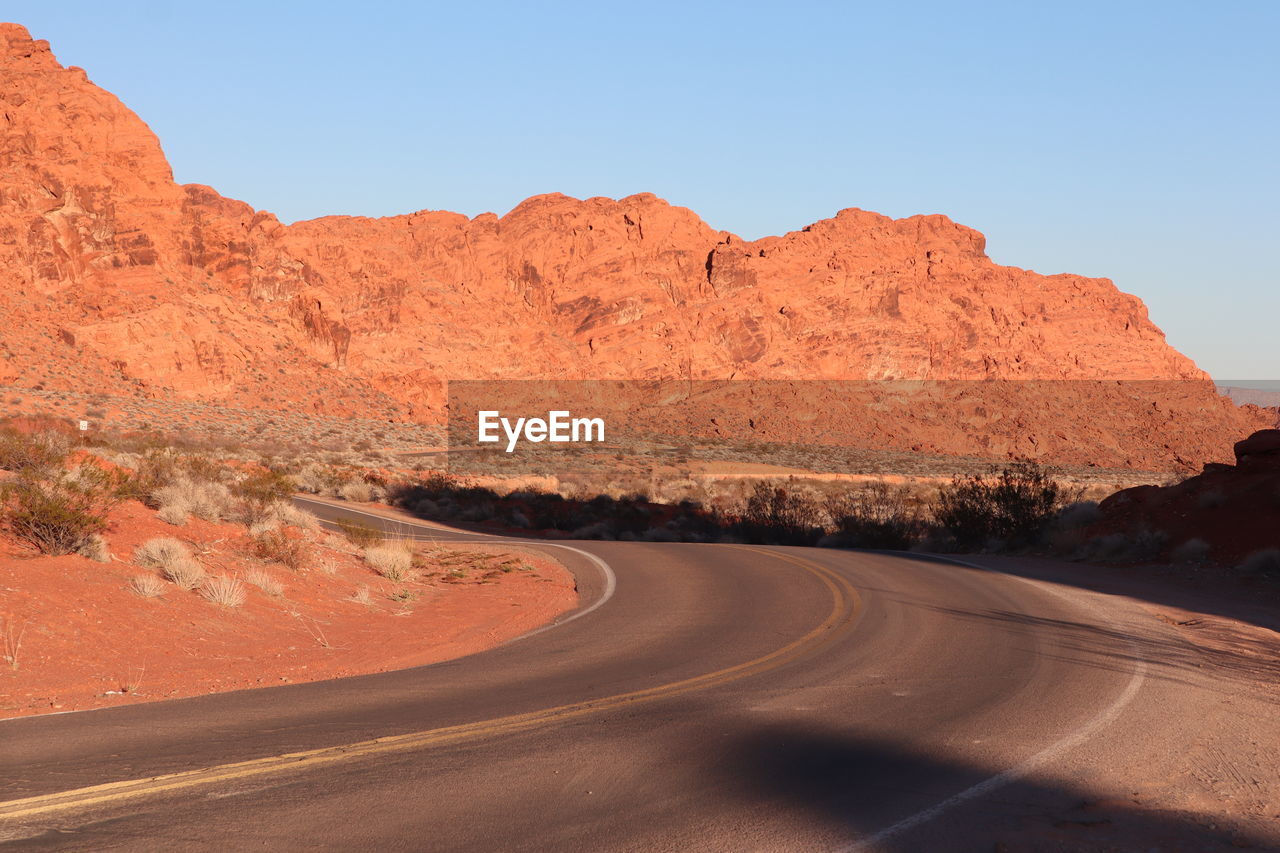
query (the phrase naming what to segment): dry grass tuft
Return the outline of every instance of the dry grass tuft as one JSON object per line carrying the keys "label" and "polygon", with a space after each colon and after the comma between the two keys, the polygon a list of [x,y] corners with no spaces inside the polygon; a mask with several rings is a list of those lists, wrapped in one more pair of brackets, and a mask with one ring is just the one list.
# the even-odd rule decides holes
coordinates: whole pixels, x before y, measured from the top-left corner
{"label": "dry grass tuft", "polygon": [[233,505],[232,495],[227,486],[219,482],[192,479],[181,475],[169,483],[152,491],[150,495],[151,502],[174,518],[180,513],[189,512],[204,520],[215,523],[223,520],[231,514]]}
{"label": "dry grass tuft", "polygon": [[279,597],[283,595],[283,585],[272,577],[269,573],[262,569],[252,568],[245,572],[245,581],[251,585],[256,587],[266,594],[272,597]]}
{"label": "dry grass tuft", "polygon": [[160,597],[165,593],[168,587],[163,579],[153,573],[143,573],[134,576],[129,582],[129,589],[142,597]]}
{"label": "dry grass tuft", "polygon": [[343,519],[337,522],[337,526],[349,542],[362,549],[371,547],[383,541],[384,537],[383,532],[363,523]]}
{"label": "dry grass tuft", "polygon": [[174,526],[182,526],[186,524],[189,519],[189,508],[184,504],[175,504],[162,505],[157,513],[157,517],[162,521]]}
{"label": "dry grass tuft", "polygon": [[370,606],[374,603],[368,586],[361,586],[353,593],[349,600],[362,605]]}
{"label": "dry grass tuft", "polygon": [[158,537],[146,541],[134,551],[134,562],[139,566],[158,569],[165,578],[184,589],[196,589],[205,578],[205,572],[184,543],[171,537]]}
{"label": "dry grass tuft", "polygon": [[276,501],[268,507],[269,517],[284,525],[291,526],[310,531],[315,531],[320,529],[319,519],[312,513],[301,509],[287,501]]}
{"label": "dry grass tuft", "polygon": [[93,534],[79,549],[77,553],[86,558],[101,563],[107,563],[111,561],[111,556],[107,541],[101,534]]}
{"label": "dry grass tuft", "polygon": [[264,519],[256,522],[250,525],[248,529],[251,536],[256,538],[265,534],[270,531],[278,529],[280,525],[277,519]]}
{"label": "dry grass tuft", "polygon": [[225,575],[208,578],[200,587],[200,594],[212,603],[228,607],[237,607],[242,605],[248,596],[244,584],[237,578]]}
{"label": "dry grass tuft", "polygon": [[[15,625],[11,616],[5,619],[3,623],[3,629],[0,633],[0,638],[3,642],[3,654],[0,654],[0,659],[4,660],[16,672],[19,668],[19,660],[23,638],[28,623],[24,622],[20,625]],[[367,587],[364,592],[368,592]]]}
{"label": "dry grass tuft", "polygon": [[362,481],[353,481],[342,485],[338,490],[338,496],[347,501],[356,502],[369,502],[373,500],[375,495],[373,487],[369,484]]}
{"label": "dry grass tuft", "polygon": [[407,542],[393,541],[366,548],[364,552],[364,559],[376,572],[390,580],[397,582],[408,579],[412,567],[413,555],[411,546]]}

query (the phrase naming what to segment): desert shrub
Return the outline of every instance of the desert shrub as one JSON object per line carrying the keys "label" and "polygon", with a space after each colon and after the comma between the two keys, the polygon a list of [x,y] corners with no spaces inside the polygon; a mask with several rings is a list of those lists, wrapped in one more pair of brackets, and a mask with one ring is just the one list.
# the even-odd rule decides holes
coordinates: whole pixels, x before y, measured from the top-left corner
{"label": "desert shrub", "polygon": [[178,540],[170,537],[156,537],[143,543],[134,551],[134,562],[139,566],[158,569],[165,578],[184,589],[195,589],[205,577],[204,570],[185,544]]}
{"label": "desert shrub", "polygon": [[37,471],[59,467],[69,452],[70,444],[66,437],[57,433],[49,432],[27,435],[11,427],[2,427],[0,431],[0,470],[19,471]]}
{"label": "desert shrub", "polygon": [[1081,548],[1078,554],[1079,558],[1087,560],[1110,560],[1123,559],[1132,552],[1133,544],[1131,538],[1122,533],[1114,533],[1094,537],[1086,542]]}
{"label": "desert shrub", "polygon": [[184,517],[189,513],[209,522],[220,522],[233,514],[234,504],[231,492],[225,484],[213,480],[195,479],[181,473],[165,484],[154,488],[150,493],[148,503],[165,513],[163,520],[177,524],[184,523],[169,520]]}
{"label": "desert shrub", "polygon": [[297,527],[304,530],[315,531],[320,528],[319,520],[314,514],[295,506],[292,502],[285,500],[277,500],[267,506],[268,518],[282,524]]}
{"label": "desert shrub", "polygon": [[1203,509],[1208,509],[1220,507],[1225,504],[1227,499],[1225,494],[1221,490],[1215,489],[1211,489],[1200,494],[1197,499],[1197,505]]}
{"label": "desert shrub", "polygon": [[976,475],[955,478],[940,490],[935,515],[936,522],[951,532],[960,548],[971,549],[995,540],[1012,545],[1025,545],[1034,542],[1047,527],[1050,520],[1077,497],[1078,490],[1067,490],[1053,478],[1053,471],[1030,461],[1020,461],[1006,467],[993,478]]}
{"label": "desert shrub", "polygon": [[1076,530],[1094,523],[1101,519],[1102,514],[1096,501],[1078,501],[1064,506],[1057,514],[1054,520],[1055,527],[1064,530]]}
{"label": "desert shrub", "polygon": [[615,538],[610,525],[607,521],[601,521],[578,528],[571,533],[572,538],[579,539],[588,539],[601,540]]}
{"label": "desert shrub", "polygon": [[368,525],[355,521],[344,520],[337,521],[337,526],[344,536],[353,544],[363,549],[374,545],[384,540],[384,533]]}
{"label": "desert shrub", "polygon": [[290,500],[294,487],[292,481],[284,475],[275,471],[267,470],[248,475],[232,486],[229,493],[240,502],[238,520],[243,523],[251,525],[271,517],[274,504]]}
{"label": "desert shrub", "polygon": [[200,585],[199,590],[202,597],[211,602],[225,607],[237,607],[242,605],[248,597],[244,584],[237,578],[225,575],[221,575],[207,579]]}
{"label": "desert shrub", "polygon": [[813,544],[822,536],[823,511],[812,498],[768,481],[760,481],[755,484],[741,512],[738,531],[749,541],[771,544]]}
{"label": "desert shrub", "polygon": [[923,534],[924,522],[919,509],[914,502],[910,490],[904,487],[896,488],[882,482],[876,482],[865,487],[833,496],[826,501],[826,509],[835,529],[834,533],[820,541],[827,546],[906,550]]}
{"label": "desert shrub", "polygon": [[97,454],[101,459],[119,467],[131,470],[136,472],[140,468],[142,457],[140,454],[124,451],[104,450],[100,450]]}
{"label": "desert shrub", "polygon": [[172,480],[176,475],[176,468],[171,455],[153,449],[137,456],[136,464],[131,466],[132,474],[124,497],[146,503],[154,508],[160,506],[152,500],[152,493]]}
{"label": "desert shrub", "polygon": [[189,518],[189,509],[186,505],[170,504],[161,507],[157,513],[157,517],[162,521],[174,526],[182,526],[186,524]]}
{"label": "desert shrub", "polygon": [[1043,533],[1044,542],[1053,553],[1064,555],[1079,554],[1085,543],[1086,529],[1101,519],[1102,514],[1096,501],[1087,500],[1072,503],[1062,508],[1052,520]]}
{"label": "desert shrub", "polygon": [[233,476],[233,472],[222,461],[203,454],[183,454],[176,457],[177,467],[190,479],[200,482],[219,482]]}
{"label": "desert shrub", "polygon": [[[158,494],[165,486],[181,485],[183,481],[193,484],[218,483],[232,475],[231,470],[218,461],[202,456],[181,454],[171,447],[149,447],[141,454],[133,457],[136,461],[131,466],[134,470],[128,497],[142,501],[156,509],[167,503],[185,502],[190,505],[196,502],[192,496],[184,496],[180,490]],[[197,488],[193,485],[186,488]]]}
{"label": "desert shrub", "polygon": [[276,471],[264,470],[249,475],[234,485],[235,494],[240,498],[269,504],[278,501],[287,501],[295,491],[292,481],[285,475]]}
{"label": "desert shrub", "polygon": [[[435,517],[436,513],[421,512],[428,506],[433,510],[485,502],[498,503],[501,497],[491,489],[477,486],[446,472],[433,471],[416,480],[392,485],[388,489],[388,498],[394,504],[430,517]],[[520,503],[524,495],[541,495],[538,491],[514,492],[506,496],[512,503]],[[438,514],[442,517],[448,517],[449,512],[443,511]]]}
{"label": "desert shrub", "polygon": [[0,522],[15,537],[34,546],[43,553],[53,555],[73,553],[86,545],[93,536],[105,532],[111,510],[119,501],[120,476],[115,473],[93,468],[74,480],[41,478],[35,469],[25,469],[16,481],[5,485],[0,491]]}
{"label": "desert shrub", "polygon": [[312,463],[306,465],[299,470],[289,475],[297,491],[312,494],[320,494],[333,487],[333,478],[325,467]]}
{"label": "desert shrub", "polygon": [[251,585],[256,587],[266,594],[273,597],[280,597],[283,593],[283,585],[272,577],[269,573],[261,569],[253,568],[245,572],[245,581]]}
{"label": "desert shrub", "polygon": [[338,492],[338,496],[347,501],[358,502],[369,502],[373,500],[374,493],[372,485],[363,481],[357,480],[346,483],[339,487]]}
{"label": "desert shrub", "polygon": [[248,530],[251,537],[256,538],[269,531],[277,530],[280,526],[279,522],[275,519],[266,519],[252,523],[248,526]]}
{"label": "desert shrub", "polygon": [[104,563],[110,562],[111,556],[107,541],[101,534],[93,534],[83,543],[77,551],[80,555],[94,561]]}
{"label": "desert shrub", "polygon": [[396,582],[405,580],[408,576],[412,566],[412,552],[407,543],[389,542],[364,549],[364,557],[367,563],[379,574],[388,579]]}
{"label": "desert shrub", "polygon": [[189,504],[191,513],[197,517],[206,521],[215,523],[225,520],[233,514],[233,503],[231,493],[227,486],[221,483],[206,481],[198,484],[192,496],[193,500]]}
{"label": "desert shrub", "polygon": [[1169,536],[1164,531],[1152,530],[1144,528],[1137,531],[1133,536],[1133,540],[1129,558],[1136,560],[1153,560],[1167,547]]}
{"label": "desert shrub", "polygon": [[665,526],[648,528],[641,536],[641,541],[652,542],[676,542],[680,541],[682,537],[674,530]]}
{"label": "desert shrub", "polygon": [[277,527],[266,529],[253,537],[253,553],[259,558],[279,563],[295,571],[299,571],[306,566],[308,551],[306,543],[299,538],[292,537],[283,529]]}
{"label": "desert shrub", "polygon": [[163,579],[153,573],[143,573],[134,576],[129,582],[129,589],[143,597],[158,597],[163,595],[168,587]]}
{"label": "desert shrub", "polygon": [[1280,548],[1268,548],[1253,552],[1244,559],[1238,567],[1242,572],[1276,578],[1280,578]]}
{"label": "desert shrub", "polygon": [[134,554],[134,563],[140,566],[160,569],[178,559],[193,559],[190,550],[184,543],[177,539],[170,537],[156,537],[146,541],[136,548]]}
{"label": "desert shrub", "polygon": [[1209,542],[1199,538],[1193,538],[1176,547],[1171,553],[1171,559],[1176,563],[1186,563],[1199,564],[1207,562],[1211,547]]}

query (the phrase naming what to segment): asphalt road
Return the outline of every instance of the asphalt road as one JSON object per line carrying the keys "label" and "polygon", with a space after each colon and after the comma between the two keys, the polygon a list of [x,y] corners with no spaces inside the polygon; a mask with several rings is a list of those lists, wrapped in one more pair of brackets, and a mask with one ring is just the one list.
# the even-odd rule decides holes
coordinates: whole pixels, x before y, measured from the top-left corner
{"label": "asphalt road", "polygon": [[[259,850],[989,850],[1005,836],[1025,838],[1028,820],[1079,803],[1081,785],[1118,750],[1153,755],[1168,747],[1139,711],[1152,701],[1148,670],[1126,608],[1009,575],[901,556],[808,549],[641,543],[570,543],[576,551],[530,542],[562,559],[578,577],[583,605],[558,624],[486,653],[407,671],[0,723],[0,841],[16,849]],[[1198,850],[1225,840],[1152,824],[1151,833],[1176,830]],[[310,506],[330,519],[350,510]],[[464,535],[412,528],[435,539]]]}

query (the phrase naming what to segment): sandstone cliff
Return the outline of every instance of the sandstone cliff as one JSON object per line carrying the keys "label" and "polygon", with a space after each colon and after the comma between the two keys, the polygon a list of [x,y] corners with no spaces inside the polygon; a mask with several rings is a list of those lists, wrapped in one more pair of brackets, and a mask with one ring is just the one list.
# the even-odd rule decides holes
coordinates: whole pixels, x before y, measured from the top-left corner
{"label": "sandstone cliff", "polygon": [[1108,279],[1041,275],[991,262],[981,234],[938,215],[894,219],[854,208],[780,237],[745,242],[650,194],[580,200],[554,194],[530,198],[503,217],[427,211],[389,218],[330,217],[284,226],[274,216],[199,185],[177,186],[157,138],[137,116],[16,24],[0,25],[0,322],[0,384],[209,400],[328,413],[433,419],[442,413],[445,380],[494,378],[883,379],[1153,379],[1191,382],[1197,419],[1178,453],[1221,458],[1254,422],[1214,394],[1203,373],[1166,343],[1138,298],[1119,292]]}

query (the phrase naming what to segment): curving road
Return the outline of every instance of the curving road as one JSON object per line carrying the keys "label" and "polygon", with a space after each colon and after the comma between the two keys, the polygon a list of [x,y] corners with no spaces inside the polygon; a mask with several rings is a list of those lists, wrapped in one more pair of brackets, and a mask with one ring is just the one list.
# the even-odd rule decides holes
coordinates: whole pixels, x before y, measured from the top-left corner
{"label": "curving road", "polygon": [[[1014,849],[1037,833],[1071,832],[1039,817],[1076,808],[1091,777],[1120,753],[1132,759],[1169,749],[1151,723],[1159,700],[1135,637],[1141,616],[1122,603],[1013,576],[921,558],[823,550],[714,545],[522,542],[560,557],[578,577],[583,605],[559,624],[476,656],[411,670],[122,708],[0,722],[0,841],[17,849],[123,850],[857,850]],[[439,539],[468,534],[364,517],[364,521]],[[350,509],[309,501],[307,507],[330,519],[354,514]],[[1229,839],[1201,832],[1186,849],[1208,849]],[[1188,827],[1153,823],[1139,830],[1187,837]]]}

